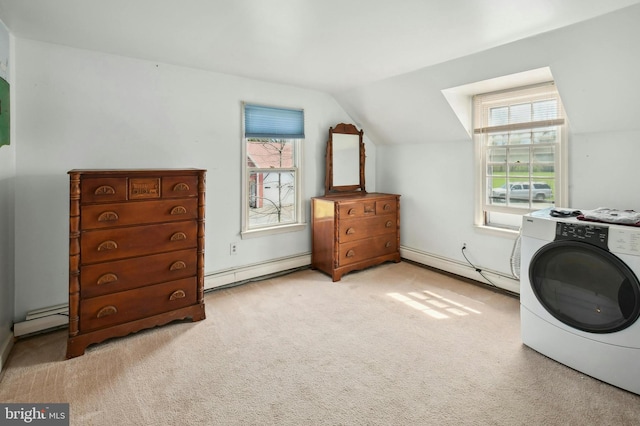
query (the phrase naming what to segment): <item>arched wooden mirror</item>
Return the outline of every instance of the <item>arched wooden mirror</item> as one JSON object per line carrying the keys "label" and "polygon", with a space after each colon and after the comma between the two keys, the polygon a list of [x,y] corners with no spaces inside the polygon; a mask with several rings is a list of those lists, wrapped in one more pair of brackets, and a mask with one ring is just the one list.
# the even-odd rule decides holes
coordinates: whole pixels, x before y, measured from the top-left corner
{"label": "arched wooden mirror", "polygon": [[333,194],[343,192],[357,192],[366,193],[365,186],[365,149],[363,139],[363,130],[358,130],[354,124],[341,123],[329,129],[329,137],[326,150],[326,166],[325,195]]}

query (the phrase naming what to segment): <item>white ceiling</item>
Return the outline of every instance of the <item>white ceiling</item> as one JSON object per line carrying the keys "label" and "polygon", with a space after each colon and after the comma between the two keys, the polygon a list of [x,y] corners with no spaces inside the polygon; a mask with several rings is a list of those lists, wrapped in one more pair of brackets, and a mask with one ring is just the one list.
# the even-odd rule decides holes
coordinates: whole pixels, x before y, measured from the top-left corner
{"label": "white ceiling", "polygon": [[299,0],[0,0],[0,18],[15,36],[126,56],[243,76],[261,80],[290,84],[334,93],[464,56],[601,15],[640,2],[638,0]]}

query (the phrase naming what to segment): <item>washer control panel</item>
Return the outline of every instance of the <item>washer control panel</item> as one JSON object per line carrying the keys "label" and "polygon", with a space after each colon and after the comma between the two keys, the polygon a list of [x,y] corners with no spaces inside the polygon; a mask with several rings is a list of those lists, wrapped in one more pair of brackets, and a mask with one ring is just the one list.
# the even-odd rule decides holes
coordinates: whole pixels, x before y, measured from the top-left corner
{"label": "washer control panel", "polygon": [[568,240],[585,242],[608,250],[608,238],[609,228],[605,226],[581,224],[576,223],[556,222],[556,234],[555,241]]}

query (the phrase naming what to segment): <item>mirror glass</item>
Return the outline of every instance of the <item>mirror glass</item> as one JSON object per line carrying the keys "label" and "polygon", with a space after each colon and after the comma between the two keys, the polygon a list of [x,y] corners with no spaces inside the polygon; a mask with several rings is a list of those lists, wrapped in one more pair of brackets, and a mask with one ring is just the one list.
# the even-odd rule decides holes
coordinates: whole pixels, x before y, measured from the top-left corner
{"label": "mirror glass", "polygon": [[333,133],[333,139],[333,186],[346,186],[359,185],[360,176],[359,175],[360,156],[359,149],[359,135]]}

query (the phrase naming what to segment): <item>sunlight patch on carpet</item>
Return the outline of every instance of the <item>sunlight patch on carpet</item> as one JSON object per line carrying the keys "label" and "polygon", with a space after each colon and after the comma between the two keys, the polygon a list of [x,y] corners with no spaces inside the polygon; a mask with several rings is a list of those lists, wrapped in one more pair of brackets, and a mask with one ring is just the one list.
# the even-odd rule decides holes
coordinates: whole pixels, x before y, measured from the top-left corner
{"label": "sunlight patch on carpet", "polygon": [[443,319],[450,318],[450,315],[459,316],[466,316],[470,313],[477,314],[481,314],[481,312],[433,292],[425,290],[423,293],[414,292],[410,292],[405,295],[398,293],[387,293],[388,296],[403,303],[408,306],[436,319]]}

